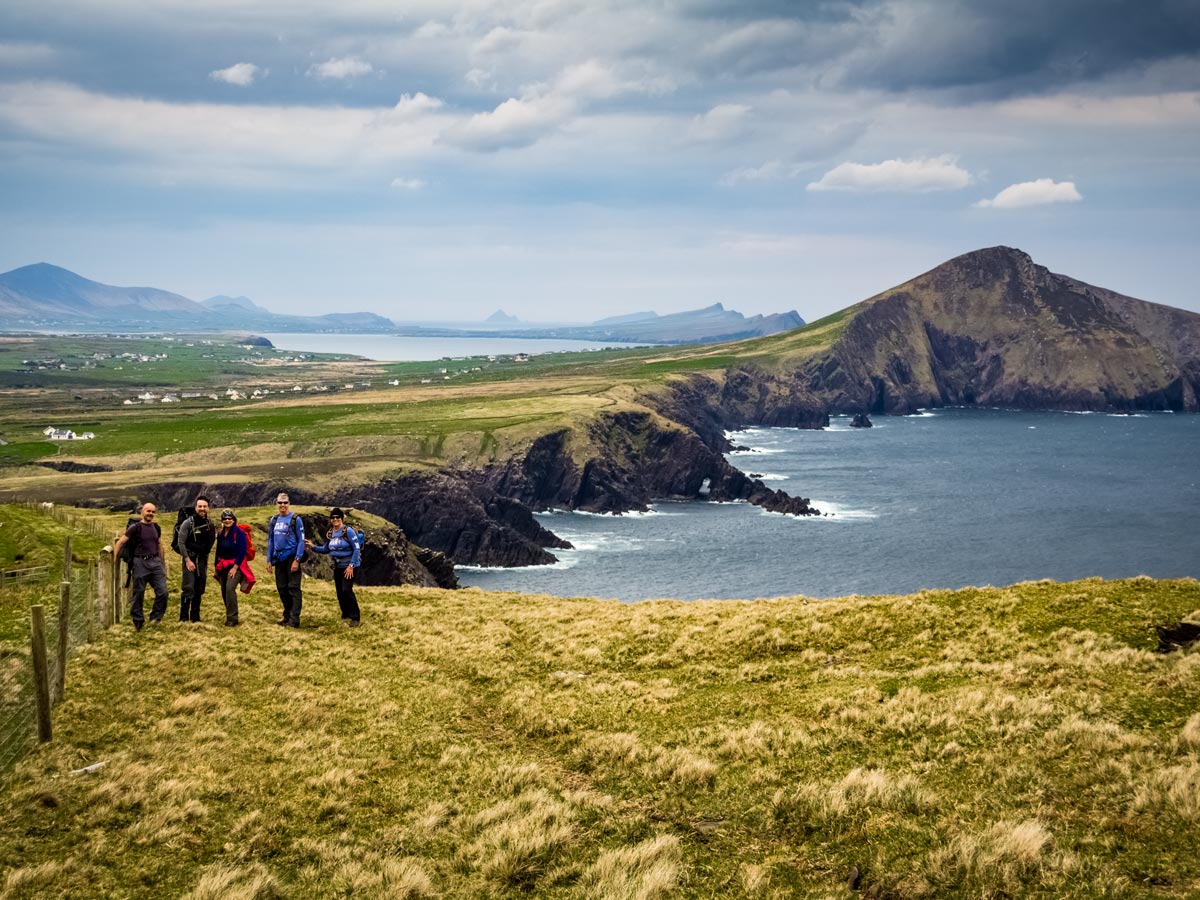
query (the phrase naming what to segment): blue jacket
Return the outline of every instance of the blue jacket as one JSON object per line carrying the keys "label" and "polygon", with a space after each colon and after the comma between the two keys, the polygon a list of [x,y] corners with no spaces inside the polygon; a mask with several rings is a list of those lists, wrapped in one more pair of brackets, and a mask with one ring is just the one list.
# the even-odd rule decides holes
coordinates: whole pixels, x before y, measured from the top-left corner
{"label": "blue jacket", "polygon": [[314,545],[312,549],[317,553],[330,554],[334,563],[340,567],[348,565],[358,568],[360,564],[360,549],[358,545],[357,536],[348,526],[341,529],[335,529],[330,532],[326,545]]}
{"label": "blue jacket", "polygon": [[216,553],[215,557],[218,561],[223,559],[230,560],[239,566],[244,562],[248,549],[246,534],[235,524],[227,531],[223,529],[218,530],[215,545]]}
{"label": "blue jacket", "polygon": [[290,513],[286,516],[274,515],[269,523],[267,557],[268,564],[272,566],[284,561],[289,561],[294,558],[298,560],[303,558],[304,550],[304,529],[302,520],[297,513]]}

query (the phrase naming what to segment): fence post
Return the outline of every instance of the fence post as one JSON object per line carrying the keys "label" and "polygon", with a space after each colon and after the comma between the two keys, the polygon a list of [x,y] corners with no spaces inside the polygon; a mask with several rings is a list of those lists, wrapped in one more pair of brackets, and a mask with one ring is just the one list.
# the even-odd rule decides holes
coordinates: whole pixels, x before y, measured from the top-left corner
{"label": "fence post", "polygon": [[66,582],[70,582],[70,577],[72,557],[72,538],[69,533],[65,538],[64,551],[64,560],[62,581]]}
{"label": "fence post", "polygon": [[53,702],[62,702],[65,686],[66,662],[69,641],[70,617],[70,601],[71,585],[69,581],[65,581],[60,584],[60,597],[58,627],[58,656],[56,662],[56,676],[54,681]]}
{"label": "fence post", "polygon": [[35,688],[39,743],[49,742],[52,738],[47,659],[45,641],[45,621],[44,606],[35,604],[31,609],[31,652]]}
{"label": "fence post", "polygon": [[89,578],[90,582],[85,597],[85,612],[86,630],[85,635],[87,643],[94,643],[96,635],[98,599],[99,589],[99,560],[98,558],[89,565]]}
{"label": "fence post", "polygon": [[110,627],[113,621],[112,612],[114,588],[113,565],[113,558],[110,547],[101,550],[97,564],[97,605],[99,609],[99,623],[102,630]]}

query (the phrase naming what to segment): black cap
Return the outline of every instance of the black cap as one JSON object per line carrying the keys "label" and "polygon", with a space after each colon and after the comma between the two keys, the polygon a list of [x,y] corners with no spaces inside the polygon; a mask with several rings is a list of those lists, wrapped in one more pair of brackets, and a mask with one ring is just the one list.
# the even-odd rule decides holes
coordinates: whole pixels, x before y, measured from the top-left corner
{"label": "black cap", "polygon": [[339,507],[335,507],[331,510],[330,517],[333,518],[344,518],[343,510]]}

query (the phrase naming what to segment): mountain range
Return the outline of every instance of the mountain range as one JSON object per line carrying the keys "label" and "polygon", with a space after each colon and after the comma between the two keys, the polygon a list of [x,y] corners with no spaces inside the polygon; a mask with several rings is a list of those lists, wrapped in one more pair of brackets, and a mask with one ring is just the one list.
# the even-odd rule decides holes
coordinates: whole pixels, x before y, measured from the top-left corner
{"label": "mountain range", "polygon": [[244,296],[216,295],[198,303],[182,295],[150,287],[119,287],[92,281],[66,269],[46,263],[37,263],[0,274],[0,330],[64,329],[84,332],[157,330],[381,333],[421,336],[550,338],[651,343],[711,342],[778,333],[805,324],[797,312],[747,317],[718,303],[704,309],[661,316],[648,312],[604,319],[587,326],[537,326],[499,309],[479,325],[444,326],[398,325],[390,319],[370,312],[335,313],[318,316],[283,315],[271,312]]}
{"label": "mountain range", "polygon": [[369,312],[337,313],[318,316],[276,315],[244,297],[214,296],[200,303],[175,293],[149,287],[119,287],[92,281],[66,269],[46,263],[37,263],[0,274],[0,328],[15,330],[52,328],[89,332],[109,330],[132,331],[174,330],[211,331],[239,330],[297,332],[391,332],[395,326],[391,320]]}

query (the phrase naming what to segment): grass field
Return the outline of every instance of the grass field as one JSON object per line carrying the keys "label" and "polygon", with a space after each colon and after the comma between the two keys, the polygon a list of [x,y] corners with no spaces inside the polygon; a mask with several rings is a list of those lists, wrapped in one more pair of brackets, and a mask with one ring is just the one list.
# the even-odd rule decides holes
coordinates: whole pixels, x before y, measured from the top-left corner
{"label": "grass field", "polygon": [[[56,739],[21,762],[0,792],[0,897],[288,897],[850,897],[849,872],[858,869],[860,895],[880,897],[1189,897],[1200,891],[1195,838],[1200,823],[1200,653],[1156,654],[1154,625],[1200,613],[1200,583],[1132,579],[822,601],[616,602],[402,588],[360,589],[365,627],[343,628],[329,586],[307,581],[304,629],[277,629],[274,592],[255,588],[240,629],[170,624],[141,632],[119,626],[76,658],[67,699],[56,711]],[[71,777],[67,772],[100,761],[95,774]]]}

